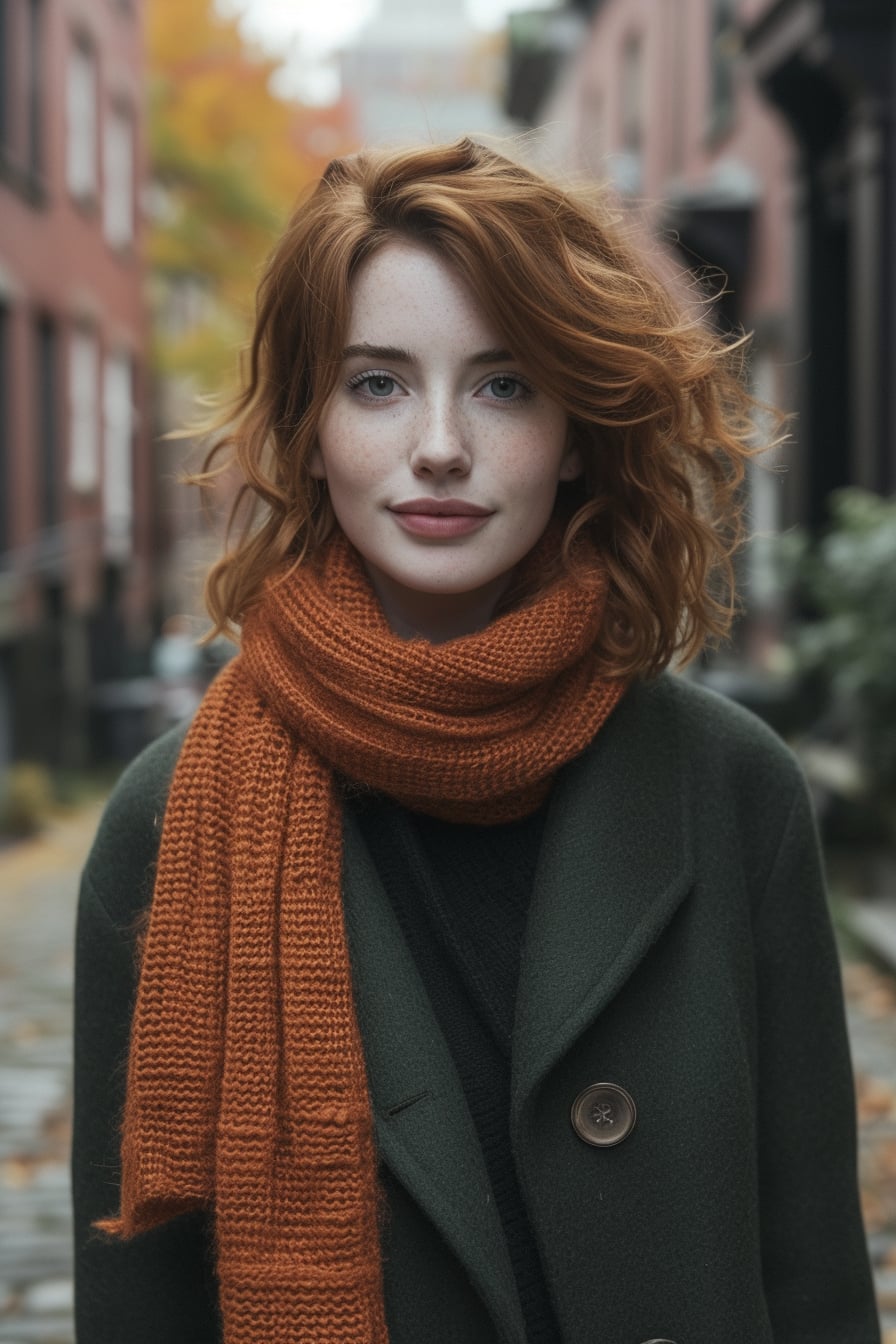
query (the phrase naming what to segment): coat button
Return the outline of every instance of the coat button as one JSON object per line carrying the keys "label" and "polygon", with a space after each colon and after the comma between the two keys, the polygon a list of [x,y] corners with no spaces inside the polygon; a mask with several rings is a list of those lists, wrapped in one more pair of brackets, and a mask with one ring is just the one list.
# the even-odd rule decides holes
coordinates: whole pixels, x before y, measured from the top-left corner
{"label": "coat button", "polygon": [[637,1113],[635,1103],[630,1094],[621,1086],[611,1083],[602,1082],[591,1085],[582,1091],[573,1104],[571,1112],[571,1123],[578,1137],[590,1145],[601,1147],[609,1147],[620,1143],[628,1137],[635,1125]]}

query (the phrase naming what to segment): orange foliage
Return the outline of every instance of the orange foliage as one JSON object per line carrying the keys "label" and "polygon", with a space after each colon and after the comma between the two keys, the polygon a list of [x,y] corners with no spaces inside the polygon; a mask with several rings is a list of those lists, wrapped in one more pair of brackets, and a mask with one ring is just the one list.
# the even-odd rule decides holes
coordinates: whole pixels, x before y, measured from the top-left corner
{"label": "orange foliage", "polygon": [[[154,190],[149,246],[156,324],[155,358],[162,372],[190,376],[204,387],[221,385],[235,370],[235,353],[247,337],[258,270],[299,192],[325,165],[310,149],[317,112],[272,94],[269,83],[279,64],[245,40],[236,19],[219,15],[212,0],[148,0],[147,33],[149,65],[149,130]],[[332,126],[332,109],[324,109],[321,120]]]}

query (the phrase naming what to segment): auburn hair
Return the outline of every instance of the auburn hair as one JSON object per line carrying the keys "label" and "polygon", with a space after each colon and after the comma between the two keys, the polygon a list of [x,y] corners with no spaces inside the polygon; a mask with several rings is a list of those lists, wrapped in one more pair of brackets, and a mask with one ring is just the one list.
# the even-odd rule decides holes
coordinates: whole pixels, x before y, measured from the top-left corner
{"label": "auburn hair", "polygon": [[745,339],[727,343],[659,278],[647,256],[615,217],[607,198],[562,187],[479,143],[464,139],[450,145],[362,153],[334,160],[296,209],[266,266],[258,291],[254,334],[245,358],[243,387],[212,429],[212,446],[193,482],[208,486],[235,465],[240,483],[231,513],[230,546],[206,578],[206,601],[217,633],[232,634],[272,570],[309,561],[336,523],[324,487],[308,470],[321,413],[339,378],[355,273],[365,260],[391,240],[410,240],[431,248],[466,279],[489,319],[540,389],[564,408],[586,467],[580,481],[559,487],[558,504],[565,526],[557,567],[573,565],[574,537],[587,528],[602,551],[609,574],[609,594],[599,650],[605,671],[623,676],[656,674],[676,656],[683,663],[728,631],[735,610],[733,556],[741,538],[740,487],[747,457],[769,445],[756,443],[755,404],[743,385]]}

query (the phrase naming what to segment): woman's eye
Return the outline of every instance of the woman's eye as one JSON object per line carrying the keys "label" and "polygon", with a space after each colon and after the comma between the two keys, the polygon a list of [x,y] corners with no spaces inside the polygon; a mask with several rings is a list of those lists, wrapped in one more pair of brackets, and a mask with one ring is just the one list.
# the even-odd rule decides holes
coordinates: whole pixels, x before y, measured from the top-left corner
{"label": "woman's eye", "polygon": [[386,399],[392,396],[398,388],[396,380],[390,376],[383,373],[365,373],[356,375],[348,380],[348,388],[353,391],[357,390],[367,397],[379,399]]}
{"label": "woman's eye", "polygon": [[501,375],[490,380],[486,386],[493,397],[502,400],[509,400],[520,399],[527,395],[531,395],[532,389],[517,378],[505,375]]}

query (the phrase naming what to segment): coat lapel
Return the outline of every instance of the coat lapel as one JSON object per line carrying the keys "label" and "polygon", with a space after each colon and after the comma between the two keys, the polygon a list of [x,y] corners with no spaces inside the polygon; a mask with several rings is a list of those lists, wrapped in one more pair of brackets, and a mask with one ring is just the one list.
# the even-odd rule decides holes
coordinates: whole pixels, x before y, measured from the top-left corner
{"label": "coat lapel", "polygon": [[343,823],[345,913],[357,1010],[362,1027],[379,1156],[436,1226],[465,1267],[496,1322],[498,1336],[509,1344],[522,1344],[525,1334],[506,1244],[493,1199],[478,1139],[453,1061],[408,948],[357,825],[346,808]]}
{"label": "coat lapel", "polygon": [[[513,1055],[512,1126],[517,1135],[539,1083],[619,991],[666,926],[692,884],[692,855],[680,750],[666,720],[668,694],[635,685],[588,750],[562,771],[556,783],[546,824],[527,929],[518,996]],[[346,808],[343,825],[345,910],[358,1015],[362,1026],[379,1155],[457,1254],[491,1313],[502,1341],[521,1344],[525,1336],[513,1275],[477,1137],[451,1056],[408,948],[356,824]]]}
{"label": "coat lapel", "polygon": [[589,749],[559,774],[547,817],[526,936],[515,1020],[512,1116],[516,1133],[524,1110],[539,1083],[625,983],[669,921],[691,885],[693,864],[680,747],[666,720],[669,696],[658,688],[634,684]]}

